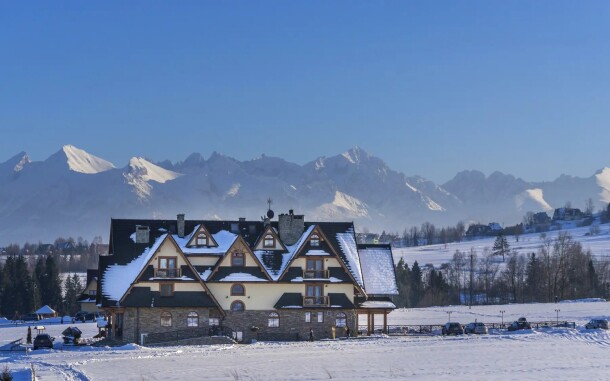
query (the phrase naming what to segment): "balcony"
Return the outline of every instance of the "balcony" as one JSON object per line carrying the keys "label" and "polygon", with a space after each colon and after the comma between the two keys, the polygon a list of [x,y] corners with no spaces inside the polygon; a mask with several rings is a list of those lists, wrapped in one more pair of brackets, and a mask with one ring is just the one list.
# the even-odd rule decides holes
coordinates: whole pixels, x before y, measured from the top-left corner
{"label": "balcony", "polygon": [[303,270],[303,279],[329,279],[329,271],[327,270]]}
{"label": "balcony", "polygon": [[155,269],[154,277],[157,278],[180,278],[181,276],[181,269],[177,268],[169,268],[165,269]]}
{"label": "balcony", "polygon": [[330,305],[330,301],[328,296],[304,296],[303,299],[303,306],[306,307],[310,306],[311,307],[318,306],[326,307]]}

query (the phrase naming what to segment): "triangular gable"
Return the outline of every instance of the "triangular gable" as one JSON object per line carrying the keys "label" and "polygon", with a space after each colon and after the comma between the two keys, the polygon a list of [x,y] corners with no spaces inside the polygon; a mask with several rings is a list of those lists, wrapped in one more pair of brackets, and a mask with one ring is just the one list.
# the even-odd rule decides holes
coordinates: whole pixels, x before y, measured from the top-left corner
{"label": "triangular gable", "polygon": [[[310,236],[315,232],[327,243],[329,248],[341,266],[348,275],[352,281],[355,286],[364,294],[364,290],[362,288],[355,279],[353,275],[349,269],[348,269],[340,255],[339,255],[322,230],[317,224],[309,233],[306,238],[305,241],[309,240]],[[290,266],[299,255],[305,246],[306,245],[302,245],[295,252],[288,264],[281,275],[277,280],[282,280],[282,279]]]}
{"label": "triangular gable", "polygon": [[250,256],[254,262],[262,271],[268,280],[272,280],[265,268],[260,262],[256,255],[251,250],[242,236],[238,236],[238,237],[235,241],[225,253],[218,261],[212,270],[211,274],[209,275],[207,279],[211,279],[225,261],[230,260],[230,254],[236,247],[241,245],[244,249],[244,254]]}
{"label": "triangular gable", "polygon": [[[171,235],[167,234],[160,244],[157,247],[147,261],[145,262],[137,276],[131,284],[128,289],[120,299],[118,303],[122,303],[128,294],[130,293],[134,286],[141,277],[148,267],[153,261],[156,257],[160,250],[164,245],[166,241],[170,241],[171,243],[176,249],[177,256],[179,256],[186,264],[192,272],[194,274],[199,274],[181,250],[179,246],[176,242]],[[208,294],[215,304],[218,309],[224,314],[222,308],[214,296],[202,280],[200,276],[198,276],[197,279],[199,283],[202,287],[204,291]]]}
{"label": "triangular gable", "polygon": [[[269,224],[263,232],[259,237],[255,245],[253,250],[257,250],[274,251],[278,250],[287,251],[286,247],[280,239],[276,231]],[[269,247],[264,245],[265,243],[265,238],[269,235],[273,236],[274,241],[274,245]]]}
{"label": "triangular gable", "polygon": [[199,224],[194,230],[186,246],[187,247],[198,247],[197,242],[198,237],[200,233],[204,233],[207,237],[207,243],[209,244],[203,246],[212,247],[218,247],[218,243],[216,242],[214,238],[205,227],[203,224]]}

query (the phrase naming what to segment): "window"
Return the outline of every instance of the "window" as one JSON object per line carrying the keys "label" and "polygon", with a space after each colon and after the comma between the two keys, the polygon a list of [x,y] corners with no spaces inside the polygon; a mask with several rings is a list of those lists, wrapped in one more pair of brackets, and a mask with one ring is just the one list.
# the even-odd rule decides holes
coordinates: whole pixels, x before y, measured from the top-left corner
{"label": "window", "polygon": [[159,257],[159,269],[176,269],[177,267],[177,258],[175,257]]}
{"label": "window", "polygon": [[160,296],[163,297],[169,297],[173,296],[174,292],[174,285],[171,283],[161,283],[160,286]]}
{"label": "window", "polygon": [[187,318],[187,327],[198,327],[199,325],[199,316],[197,312],[193,311],[192,311],[188,313]]}
{"label": "window", "polygon": [[172,314],[169,312],[165,311],[161,313],[160,319],[160,323],[162,327],[171,327],[172,325]]}
{"label": "window", "polygon": [[324,321],[324,313],[322,312],[317,312],[317,322],[319,323],[323,323]]}
{"label": "window", "polygon": [[233,252],[231,256],[231,265],[234,266],[245,266],[245,258],[243,253],[239,252]]}
{"label": "window", "polygon": [[231,305],[230,307],[231,311],[237,312],[239,311],[243,311],[245,310],[245,306],[243,302],[239,301],[234,301]]}
{"label": "window", "polygon": [[215,317],[210,317],[209,320],[209,326],[220,326],[220,319]]}
{"label": "window", "polygon": [[320,245],[320,239],[318,235],[316,234],[312,234],[310,238],[310,246],[314,246],[316,247]]}
{"label": "window", "polygon": [[268,327],[279,327],[280,325],[280,321],[279,314],[275,312],[271,312],[269,315],[268,322]]}
{"label": "window", "polygon": [[196,242],[197,246],[208,246],[208,239],[207,235],[204,232],[200,232],[197,237],[197,238]]}
{"label": "window", "polygon": [[89,296],[96,296],[96,290],[92,289],[94,290],[89,290],[88,293]]}
{"label": "window", "polygon": [[245,294],[245,287],[241,284],[233,284],[231,288],[231,296],[244,296]]}
{"label": "window", "polygon": [[239,224],[237,223],[231,223],[231,228],[230,228],[232,233],[239,233]]}
{"label": "window", "polygon": [[311,312],[305,312],[305,321],[306,323],[310,323],[311,321]]}
{"label": "window", "polygon": [[270,234],[266,234],[263,241],[263,247],[268,248],[274,248],[275,246],[275,241],[274,237]]}
{"label": "window", "polygon": [[338,327],[346,327],[347,323],[347,318],[346,314],[342,312],[338,312],[336,315],[336,319],[335,326]]}

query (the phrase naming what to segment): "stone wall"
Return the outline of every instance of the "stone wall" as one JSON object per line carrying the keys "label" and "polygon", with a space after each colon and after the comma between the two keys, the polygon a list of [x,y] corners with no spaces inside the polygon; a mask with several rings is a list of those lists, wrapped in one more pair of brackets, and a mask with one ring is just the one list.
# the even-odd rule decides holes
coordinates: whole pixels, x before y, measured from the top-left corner
{"label": "stone wall", "polygon": [[[210,308],[195,307],[179,308],[180,307],[166,308],[155,308],[126,308],[124,316],[123,338],[125,341],[139,343],[141,334],[148,333],[155,333],[172,332],[177,330],[196,329],[187,325],[187,317],[188,313],[193,311],[198,313],[199,317],[199,324],[197,329],[206,328],[206,330],[209,325]],[[170,312],[172,315],[172,323],[170,327],[161,326],[161,312]]]}
{"label": "stone wall", "polygon": [[[356,315],[354,310],[324,309],[315,310],[299,309],[289,309],[285,310],[253,311],[243,311],[239,312],[225,311],[227,315],[221,324],[242,333],[242,342],[249,343],[253,340],[286,341],[309,340],[309,331],[313,329],[314,339],[332,338],[333,327],[335,327],[337,313],[342,312],[346,314],[346,322],[354,335],[356,328]],[[279,313],[279,327],[268,327],[269,317],[272,312]],[[336,337],[345,337],[345,328],[335,328]],[[311,312],[311,322],[305,322],[305,312]],[[318,312],[323,312],[324,322],[318,322]],[[257,327],[258,331],[251,328]]]}

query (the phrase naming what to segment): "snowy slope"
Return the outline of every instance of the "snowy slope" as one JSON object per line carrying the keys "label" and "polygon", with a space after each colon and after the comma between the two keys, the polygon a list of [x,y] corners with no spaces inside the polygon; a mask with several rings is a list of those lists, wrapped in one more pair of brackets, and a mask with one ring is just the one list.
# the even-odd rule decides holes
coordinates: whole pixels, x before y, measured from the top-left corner
{"label": "snowy slope", "polygon": [[67,164],[70,170],[81,173],[90,174],[94,174],[110,170],[114,168],[113,164],[105,160],[90,154],[81,149],[78,148],[71,145],[64,145],[62,150],[67,160]]}

